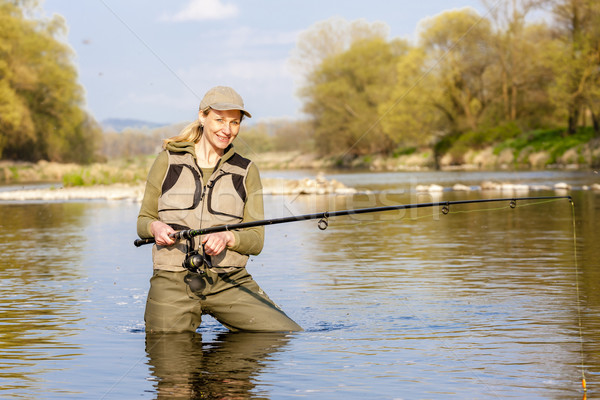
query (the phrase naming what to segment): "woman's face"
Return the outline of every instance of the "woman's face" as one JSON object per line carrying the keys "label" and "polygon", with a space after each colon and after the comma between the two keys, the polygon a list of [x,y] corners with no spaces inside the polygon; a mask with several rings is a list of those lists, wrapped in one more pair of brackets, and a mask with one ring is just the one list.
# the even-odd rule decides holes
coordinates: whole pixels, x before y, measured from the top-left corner
{"label": "woman's face", "polygon": [[241,111],[237,110],[227,110],[223,111],[211,109],[207,116],[200,112],[199,116],[200,120],[203,125],[203,135],[208,142],[219,155],[223,155],[224,151],[232,142],[238,134],[240,129],[241,115]]}

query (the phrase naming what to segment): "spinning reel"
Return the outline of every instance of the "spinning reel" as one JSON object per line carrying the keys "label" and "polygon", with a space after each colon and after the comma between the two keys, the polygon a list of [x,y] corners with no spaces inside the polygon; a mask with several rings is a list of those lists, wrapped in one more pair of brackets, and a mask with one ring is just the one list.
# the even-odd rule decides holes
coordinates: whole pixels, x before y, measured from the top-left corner
{"label": "spinning reel", "polygon": [[[202,251],[196,250],[191,251],[186,253],[186,256],[182,264],[184,268],[193,273],[200,274],[205,274],[207,268],[212,268],[211,256],[205,254],[204,245],[203,243],[202,247]],[[193,244],[191,239],[188,239],[188,249],[193,249]]]}

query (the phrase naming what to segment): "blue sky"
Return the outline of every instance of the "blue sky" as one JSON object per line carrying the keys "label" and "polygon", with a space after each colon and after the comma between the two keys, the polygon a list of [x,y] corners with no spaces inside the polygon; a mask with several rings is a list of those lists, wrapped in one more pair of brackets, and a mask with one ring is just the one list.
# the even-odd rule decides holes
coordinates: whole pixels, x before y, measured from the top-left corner
{"label": "blue sky", "polygon": [[87,108],[98,121],[110,118],[130,118],[166,124],[192,120],[197,117],[197,108],[202,95],[213,85],[233,86],[243,97],[248,110],[253,114],[253,121],[271,118],[301,116],[301,103],[296,95],[297,87],[288,60],[295,47],[298,34],[317,22],[338,16],[349,20],[364,19],[369,22],[382,21],[390,27],[390,38],[400,37],[414,39],[419,21],[453,8],[474,7],[482,16],[488,12],[480,0],[302,0],[169,0],[45,0],[42,5],[47,16],[57,13],[64,17],[69,28],[67,40],[76,53],[75,62],[78,69],[80,82],[85,89]]}

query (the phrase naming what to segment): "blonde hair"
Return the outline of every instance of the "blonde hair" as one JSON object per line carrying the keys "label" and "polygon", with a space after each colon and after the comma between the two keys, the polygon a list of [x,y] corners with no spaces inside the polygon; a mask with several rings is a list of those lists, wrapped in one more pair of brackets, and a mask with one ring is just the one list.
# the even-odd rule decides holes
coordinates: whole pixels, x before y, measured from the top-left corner
{"label": "blonde hair", "polygon": [[[165,149],[169,143],[178,142],[188,142],[197,143],[202,136],[203,132],[203,126],[199,119],[198,119],[183,128],[178,135],[168,138],[163,140],[162,148]],[[205,117],[210,113],[211,107],[206,107],[202,112]],[[244,116],[244,114],[240,111],[240,124]]]}
{"label": "blonde hair", "polygon": [[[186,126],[182,129],[178,135],[165,139],[164,138],[162,146],[164,150],[169,143],[178,142],[188,142],[197,143],[200,139],[202,135],[203,131],[203,127],[199,119],[197,119]],[[203,113],[206,117],[212,108],[208,107],[201,112]]]}

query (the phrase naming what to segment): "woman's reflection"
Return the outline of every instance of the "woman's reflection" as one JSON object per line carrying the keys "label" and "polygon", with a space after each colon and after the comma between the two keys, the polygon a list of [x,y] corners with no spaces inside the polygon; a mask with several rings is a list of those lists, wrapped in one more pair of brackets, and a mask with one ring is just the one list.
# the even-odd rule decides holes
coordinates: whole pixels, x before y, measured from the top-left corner
{"label": "woman's reflection", "polygon": [[146,333],[146,347],[151,371],[157,382],[157,399],[183,399],[264,398],[264,394],[252,393],[255,386],[253,378],[259,374],[264,366],[264,362],[271,354],[280,350],[289,340],[289,334],[275,333],[223,332],[213,342],[203,343],[201,334],[195,333],[174,333],[170,334]]}

